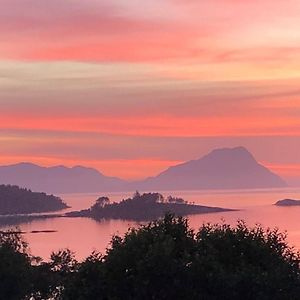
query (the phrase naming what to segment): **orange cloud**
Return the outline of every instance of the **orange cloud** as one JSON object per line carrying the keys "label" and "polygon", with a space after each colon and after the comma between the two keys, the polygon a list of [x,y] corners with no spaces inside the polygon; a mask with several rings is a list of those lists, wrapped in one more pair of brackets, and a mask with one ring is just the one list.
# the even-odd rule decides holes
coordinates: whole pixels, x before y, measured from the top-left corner
{"label": "orange cloud", "polygon": [[[191,25],[175,20],[166,20],[162,18],[144,19],[139,16],[130,13],[131,7],[127,7],[129,13],[119,6],[106,1],[100,2],[87,1],[83,2],[77,0],[72,3],[58,1],[42,2],[34,0],[26,1],[31,4],[4,0],[0,14],[0,33],[3,37],[0,53],[0,58],[5,59],[28,60],[48,60],[53,61],[57,60],[104,61],[108,62],[117,61],[145,61],[177,57],[188,56],[199,50],[192,47],[191,42],[196,33]],[[205,34],[205,29],[203,33],[198,31],[197,36]]]}
{"label": "orange cloud", "polygon": [[[94,165],[121,176],[131,178],[154,173],[175,161],[181,161],[183,156],[182,139],[207,137],[200,150],[207,149],[209,145],[223,146],[217,140],[221,137],[250,143],[254,150],[259,149],[262,137],[273,137],[284,136],[294,138],[300,137],[300,92],[299,88],[300,66],[299,29],[300,2],[295,0],[277,1],[239,1],[227,0],[193,1],[174,0],[160,1],[144,1],[92,0],[52,1],[28,0],[2,0],[0,14],[0,99],[1,106],[0,139],[1,143],[0,156],[5,161],[14,161],[26,159],[47,164],[61,163]],[[142,148],[129,158],[130,148],[138,149],[142,138],[152,139],[151,148],[144,157]],[[163,138],[174,138],[173,149],[181,149],[170,159],[163,148]],[[95,152],[107,145],[105,157],[96,157]],[[281,173],[292,172],[290,168],[276,167]],[[267,151],[273,152],[271,141]],[[291,151],[296,162],[299,156]],[[277,158],[282,164],[281,157],[277,153]],[[268,157],[265,150],[262,159]],[[209,142],[210,138],[217,142]]]}
{"label": "orange cloud", "polygon": [[25,1],[3,0],[0,15],[0,27],[1,43],[0,58],[22,60],[74,60],[116,62],[140,62],[160,60],[160,64],[170,60],[176,63],[187,60],[191,63],[221,64],[225,62],[249,62],[262,63],[279,60],[292,63],[296,58],[299,62],[298,34],[300,5],[297,1],[273,2],[267,0],[259,1],[168,1],[161,3],[142,1],[138,4],[115,1],[67,1],[63,2],[56,0],[49,1],[29,0]]}
{"label": "orange cloud", "polygon": [[91,117],[37,117],[39,116],[28,117],[4,116],[1,121],[0,129],[22,129],[33,130],[37,128],[41,130],[67,131],[82,132],[93,132],[114,134],[140,136],[181,136],[185,137],[210,136],[244,136],[287,135],[300,136],[300,118],[274,117],[267,120],[263,115],[259,116],[248,115],[242,116],[218,116],[199,117],[161,116],[153,116],[149,115],[148,117],[111,117],[99,116],[99,118]]}

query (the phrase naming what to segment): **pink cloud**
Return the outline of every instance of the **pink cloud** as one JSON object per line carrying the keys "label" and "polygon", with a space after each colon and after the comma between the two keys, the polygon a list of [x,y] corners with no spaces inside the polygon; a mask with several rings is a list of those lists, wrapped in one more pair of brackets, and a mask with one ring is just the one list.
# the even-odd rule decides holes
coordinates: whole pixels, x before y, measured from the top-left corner
{"label": "pink cloud", "polygon": [[[48,2],[32,0],[28,1],[4,1],[0,15],[0,33],[2,40],[0,55],[2,59],[56,60],[120,61],[136,61],[158,59],[182,56],[189,56],[191,51],[188,46],[195,32],[191,27],[182,23],[178,24],[161,19],[157,20],[143,19],[127,15],[121,11],[121,8],[100,2],[88,1],[68,1],[62,2],[57,0]],[[183,48],[183,44],[188,45]]]}
{"label": "pink cloud", "polygon": [[[279,1],[261,0],[248,1],[234,0],[190,1],[178,0],[157,1],[85,0],[53,0],[49,1],[33,0],[2,0],[0,14],[0,87],[1,111],[0,138],[6,141],[1,150],[1,161],[16,161],[25,159],[48,164],[62,163],[95,165],[113,175],[118,175],[118,165],[134,167],[128,177],[145,176],[164,168],[172,162],[195,158],[215,147],[243,144],[258,152],[267,136],[272,141],[283,135],[296,141],[288,144],[291,155],[285,155],[286,159],[297,160],[300,155],[292,150],[299,147],[300,125],[299,119],[300,105],[299,79],[293,82],[289,78],[298,77],[300,64],[299,27],[300,2],[293,0]],[[276,141],[276,146],[270,142],[258,159],[265,160],[272,156],[280,143]],[[205,139],[204,143],[199,143],[195,151],[183,149],[187,140]],[[270,164],[280,160],[282,155],[277,152]],[[10,59],[15,61],[4,68],[3,62]],[[147,153],[136,150],[142,144]],[[275,82],[260,79],[281,78]],[[196,145],[190,141],[188,149]],[[166,139],[174,141],[169,145]],[[73,63],[83,61],[92,63]],[[29,59],[30,63],[21,62]]]}
{"label": "pink cloud", "polygon": [[[91,0],[83,1],[61,1],[55,0],[49,1],[27,0],[22,1],[12,0],[3,0],[0,14],[0,31],[1,41],[0,59],[50,60],[64,60],[140,62],[147,61],[173,59],[193,59],[198,62],[217,63],[236,61],[260,61],[299,57],[299,48],[295,43],[299,26],[297,15],[300,10],[300,5],[292,0],[273,3],[269,0],[259,1],[230,1],[226,0],[216,1],[168,1],[167,10],[158,15],[160,4],[152,4],[154,12],[151,16],[143,15],[148,12],[142,10],[143,4],[135,12],[133,4],[127,5],[119,1],[95,1]],[[278,43],[283,35],[285,39],[286,45]],[[288,15],[290,20],[286,21]]]}

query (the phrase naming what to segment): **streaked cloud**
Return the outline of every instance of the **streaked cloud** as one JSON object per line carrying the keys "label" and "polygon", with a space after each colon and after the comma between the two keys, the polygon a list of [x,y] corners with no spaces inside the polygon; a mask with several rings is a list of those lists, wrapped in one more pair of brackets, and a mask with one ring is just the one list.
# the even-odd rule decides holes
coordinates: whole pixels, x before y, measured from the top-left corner
{"label": "streaked cloud", "polygon": [[299,172],[299,155],[296,150],[300,145],[300,46],[300,2],[296,0],[233,1],[229,0],[196,1],[170,0],[161,1],[89,0],[44,1],[36,0],[0,0],[0,118],[0,163],[28,160],[43,164],[84,164],[97,167],[110,175],[117,175],[129,178],[139,178],[154,174],[177,162],[199,157],[214,147],[245,145],[262,161],[281,174],[295,178]]}

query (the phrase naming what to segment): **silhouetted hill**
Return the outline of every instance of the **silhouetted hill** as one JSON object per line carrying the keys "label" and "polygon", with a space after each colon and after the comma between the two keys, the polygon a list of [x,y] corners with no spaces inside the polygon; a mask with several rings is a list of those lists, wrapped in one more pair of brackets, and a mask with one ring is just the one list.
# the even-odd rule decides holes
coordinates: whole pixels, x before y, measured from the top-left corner
{"label": "silhouetted hill", "polygon": [[150,191],[152,190],[217,189],[235,189],[268,188],[285,187],[286,183],[278,176],[256,161],[252,155],[243,147],[231,148],[227,148],[215,150],[202,158],[171,167],[157,176],[140,181],[130,183],[124,180],[113,177],[107,177],[95,169],[78,166],[70,168],[63,166],[48,167],[43,167],[29,163],[23,163],[6,166],[0,166],[0,184],[12,184],[38,191],[53,193],[99,192],[129,191],[138,190]]}
{"label": "silhouetted hill", "polygon": [[170,168],[155,177],[146,179],[138,184],[136,188],[143,190],[148,190],[201,189],[223,189],[266,188],[285,187],[287,183],[277,175],[273,173],[261,164],[259,164],[248,150],[242,147],[232,148],[217,149],[200,159],[187,162]]}
{"label": "silhouetted hill", "polygon": [[44,193],[39,193],[28,190],[17,186],[5,185],[0,185],[0,215],[15,214],[25,214],[56,211],[64,209],[68,207],[60,198],[52,195],[48,195]]}
{"label": "silhouetted hill", "polygon": [[65,193],[88,192],[108,191],[121,190],[125,188],[126,182],[117,178],[105,176],[96,170],[95,169],[78,166],[70,168],[64,166],[44,167],[29,163],[20,163],[14,165],[4,166],[0,166],[0,183],[5,184],[12,184],[31,189],[35,191],[40,191],[52,193]]}
{"label": "silhouetted hill", "polygon": [[140,221],[149,220],[153,220],[156,218],[164,216],[167,213],[171,213],[182,216],[186,215],[199,214],[233,211],[232,209],[228,209],[217,207],[211,207],[192,204],[187,202],[181,198],[170,197],[164,198],[160,193],[147,193],[141,194],[137,193],[131,198],[125,199],[118,203],[117,202],[111,203],[108,197],[100,197],[90,209],[74,212],[67,213],[66,216],[73,217],[88,217],[96,219],[120,219]]}

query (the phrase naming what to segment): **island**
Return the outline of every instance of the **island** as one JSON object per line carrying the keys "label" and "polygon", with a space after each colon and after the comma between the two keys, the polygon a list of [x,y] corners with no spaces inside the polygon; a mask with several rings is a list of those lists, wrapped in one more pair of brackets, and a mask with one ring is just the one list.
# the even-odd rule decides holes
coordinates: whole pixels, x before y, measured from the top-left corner
{"label": "island", "polygon": [[0,185],[0,215],[9,215],[24,214],[41,213],[57,211],[64,209],[69,207],[62,201],[62,199],[53,195],[47,195],[46,193],[38,192],[32,192],[31,190],[13,185]]}
{"label": "island", "polygon": [[300,206],[300,200],[288,199],[285,199],[277,201],[274,205],[279,206]]}
{"label": "island", "polygon": [[171,213],[178,216],[221,212],[234,211],[233,209],[229,209],[217,207],[211,207],[193,204],[186,201],[181,198],[178,198],[170,196],[165,198],[159,193],[147,193],[141,194],[137,191],[132,198],[124,199],[119,202],[115,202],[111,203],[109,197],[101,197],[97,199],[95,204],[88,209],[84,210],[67,213],[65,215],[69,217],[89,217],[97,220],[104,219],[117,219],[143,221],[152,220],[163,216],[167,213]]}

